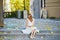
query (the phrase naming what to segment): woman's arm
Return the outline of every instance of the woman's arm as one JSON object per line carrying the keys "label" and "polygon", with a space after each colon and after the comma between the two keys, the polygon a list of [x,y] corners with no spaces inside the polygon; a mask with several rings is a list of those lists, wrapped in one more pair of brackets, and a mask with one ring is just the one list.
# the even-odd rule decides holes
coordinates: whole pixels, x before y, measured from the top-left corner
{"label": "woman's arm", "polygon": [[26,20],[26,29],[28,26],[28,20]]}
{"label": "woman's arm", "polygon": [[35,18],[34,20],[33,18],[33,22],[32,27],[34,27]]}

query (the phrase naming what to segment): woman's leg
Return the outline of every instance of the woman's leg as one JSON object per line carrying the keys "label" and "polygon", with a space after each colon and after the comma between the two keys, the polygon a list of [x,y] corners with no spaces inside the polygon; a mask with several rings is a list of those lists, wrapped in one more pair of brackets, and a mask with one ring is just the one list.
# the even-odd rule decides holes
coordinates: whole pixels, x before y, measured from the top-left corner
{"label": "woman's leg", "polygon": [[35,36],[36,32],[36,30],[33,30],[33,38]]}
{"label": "woman's leg", "polygon": [[33,38],[34,38],[35,34],[36,34],[36,30],[33,30],[31,33],[30,37]]}
{"label": "woman's leg", "polygon": [[31,38],[33,38],[33,32],[32,30],[30,37]]}

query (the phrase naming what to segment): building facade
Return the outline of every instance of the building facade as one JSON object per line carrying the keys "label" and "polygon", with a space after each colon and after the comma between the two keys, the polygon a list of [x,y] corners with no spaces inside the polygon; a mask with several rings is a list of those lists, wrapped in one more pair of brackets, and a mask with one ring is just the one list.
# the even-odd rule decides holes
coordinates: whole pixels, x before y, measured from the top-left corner
{"label": "building facade", "polygon": [[[48,18],[53,17],[60,19],[60,0],[41,0],[34,0],[32,5],[30,6],[34,6],[32,8],[33,11],[32,14],[34,18],[41,18],[41,11],[42,9],[45,10],[47,11],[47,14]],[[41,4],[42,5],[42,8],[41,8]],[[42,4],[41,3],[41,1],[42,1]],[[45,3],[43,2],[45,1]]]}
{"label": "building facade", "polygon": [[60,0],[46,0],[45,3],[46,3],[46,7],[48,11],[48,17],[55,17],[60,19]]}
{"label": "building facade", "polygon": [[41,6],[41,0],[31,0],[30,3],[30,12],[34,18],[40,18],[40,14]]}

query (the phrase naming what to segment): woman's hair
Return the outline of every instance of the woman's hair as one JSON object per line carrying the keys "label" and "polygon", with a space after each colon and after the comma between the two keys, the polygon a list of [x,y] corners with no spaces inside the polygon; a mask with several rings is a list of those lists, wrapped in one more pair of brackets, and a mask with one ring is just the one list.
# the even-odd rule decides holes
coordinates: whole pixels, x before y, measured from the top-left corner
{"label": "woman's hair", "polygon": [[28,14],[28,16],[30,15],[33,16],[31,14]]}
{"label": "woman's hair", "polygon": [[32,16],[31,14],[28,14],[28,19],[31,21],[33,21]]}
{"label": "woman's hair", "polygon": [[28,14],[28,18],[29,16],[32,17],[32,15],[30,14]]}

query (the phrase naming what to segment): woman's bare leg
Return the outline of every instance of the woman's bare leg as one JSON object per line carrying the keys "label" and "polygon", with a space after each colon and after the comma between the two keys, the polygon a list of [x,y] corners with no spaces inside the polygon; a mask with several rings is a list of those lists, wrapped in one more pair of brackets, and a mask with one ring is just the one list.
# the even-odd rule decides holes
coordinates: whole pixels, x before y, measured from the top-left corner
{"label": "woman's bare leg", "polygon": [[31,33],[30,37],[33,38],[34,38],[35,34],[36,34],[36,30],[33,30]]}
{"label": "woman's bare leg", "polygon": [[36,30],[33,30],[33,39],[35,35],[36,34]]}
{"label": "woman's bare leg", "polygon": [[34,31],[32,31],[30,37],[31,38],[33,38],[34,34]]}

